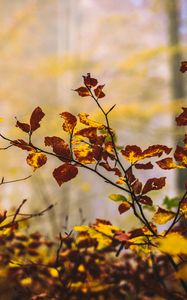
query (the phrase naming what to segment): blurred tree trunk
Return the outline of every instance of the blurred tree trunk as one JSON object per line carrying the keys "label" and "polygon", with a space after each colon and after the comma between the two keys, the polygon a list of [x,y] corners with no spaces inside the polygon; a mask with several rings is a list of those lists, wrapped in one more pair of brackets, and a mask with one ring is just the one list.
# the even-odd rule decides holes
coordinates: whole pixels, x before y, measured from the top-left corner
{"label": "blurred tree trunk", "polygon": [[[179,71],[180,66],[182,59],[182,54],[180,48],[180,7],[181,9],[180,1],[176,0],[166,0],[166,5],[165,7],[168,20],[168,42],[171,48],[170,61],[170,73],[171,79],[170,81],[171,97],[173,101],[177,101],[180,106],[180,100],[183,100],[185,97],[185,88],[182,74]],[[179,170],[179,173],[177,170],[177,188],[180,192],[180,190],[184,189],[184,183],[187,178],[187,170]],[[182,136],[178,135],[175,139],[174,144],[176,144],[180,141],[182,141]]]}

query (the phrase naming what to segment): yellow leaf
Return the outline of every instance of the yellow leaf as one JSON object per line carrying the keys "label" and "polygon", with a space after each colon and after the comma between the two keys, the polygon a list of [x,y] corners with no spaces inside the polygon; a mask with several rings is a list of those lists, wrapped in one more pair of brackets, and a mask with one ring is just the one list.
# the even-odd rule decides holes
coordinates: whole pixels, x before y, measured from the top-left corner
{"label": "yellow leaf", "polygon": [[0,122],[3,122],[3,118],[0,117]]}
{"label": "yellow leaf", "polygon": [[96,128],[101,129],[105,128],[105,125],[102,124],[94,121],[88,118],[89,114],[83,113],[79,113],[79,119],[82,124],[89,126],[98,127]]}
{"label": "yellow leaf", "polygon": [[181,204],[180,207],[180,213],[181,211],[184,215],[186,219],[187,217],[187,199],[184,199]]}
{"label": "yellow leaf", "polygon": [[170,220],[174,218],[175,214],[174,212],[168,211],[160,207],[159,207],[155,214],[154,215],[152,219],[152,221],[156,223],[157,224],[161,225],[166,223]]}
{"label": "yellow leaf", "polygon": [[95,159],[93,157],[92,148],[87,144],[81,144],[77,146],[74,149],[74,153],[76,157],[76,159],[80,162],[84,164],[91,164],[95,163]]}
{"label": "yellow leaf", "polygon": [[167,253],[171,255],[187,254],[187,239],[183,237],[180,233],[174,232],[170,233],[167,236],[159,238],[158,240],[159,246],[158,244],[158,249],[162,252]]}
{"label": "yellow leaf", "polygon": [[26,162],[27,160],[27,164],[33,167],[34,169],[35,170],[40,167],[44,165],[47,161],[47,157],[44,153],[40,152],[38,152],[34,150],[35,151],[31,151],[27,157]]}

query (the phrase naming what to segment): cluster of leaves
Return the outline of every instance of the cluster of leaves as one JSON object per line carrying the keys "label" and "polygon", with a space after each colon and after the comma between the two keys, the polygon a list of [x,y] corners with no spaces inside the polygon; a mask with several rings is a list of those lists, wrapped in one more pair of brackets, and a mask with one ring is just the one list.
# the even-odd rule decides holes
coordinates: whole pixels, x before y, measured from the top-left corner
{"label": "cluster of leaves", "polygon": [[[183,299],[183,295],[177,287],[176,280],[178,280],[183,273],[179,272],[177,276],[173,277],[173,271],[169,260],[164,254],[149,254],[143,257],[138,253],[126,251],[120,257],[116,257],[116,250],[119,246],[118,228],[107,221],[98,219],[95,224],[90,225],[88,228],[82,226],[75,228],[81,231],[76,238],[72,236],[71,232],[63,236],[59,233],[59,237],[56,241],[51,241],[43,237],[41,233],[37,232],[28,234],[23,227],[23,215],[19,209],[19,214],[13,213],[6,217],[6,213],[3,213],[0,230],[0,282],[1,296],[4,300],[15,299],[29,299],[33,300],[48,299],[94,299],[115,299],[133,299],[135,294],[137,300],[148,299],[166,299],[172,295],[172,299]],[[33,218],[33,214],[24,214],[25,218],[29,216]],[[6,219],[10,217],[16,218],[10,222]],[[136,245],[135,238],[131,245]],[[113,237],[115,232],[116,238]]]}
{"label": "cluster of leaves", "polygon": [[[180,224],[187,218],[187,185],[185,186],[183,195],[171,200],[165,198],[162,206],[156,207],[154,201],[154,191],[162,189],[166,183],[166,177],[152,177],[143,182],[139,181],[136,170],[147,170],[159,167],[164,170],[187,168],[187,135],[184,136],[184,146],[178,145],[173,149],[165,145],[152,145],[143,150],[138,145],[126,145],[122,148],[117,145],[115,131],[110,127],[109,116],[115,105],[107,110],[102,107],[102,102],[105,95],[103,91],[104,85],[99,84],[97,79],[91,77],[89,72],[83,79],[83,86],[74,90],[83,98],[91,98],[104,116],[104,124],[91,119],[87,113],[80,113],[76,116],[68,112],[63,112],[59,114],[63,120],[62,129],[66,135],[64,139],[58,136],[48,136],[44,138],[44,146],[52,148],[52,151],[34,145],[32,138],[34,132],[40,127],[40,123],[45,114],[39,106],[32,112],[29,123],[24,123],[17,120],[16,126],[27,134],[27,140],[19,139],[10,139],[1,134],[0,136],[10,144],[5,149],[13,146],[29,152],[25,161],[35,170],[43,166],[47,161],[47,157],[52,156],[57,158],[60,163],[53,171],[53,176],[58,184],[60,186],[76,177],[80,168],[84,168],[94,173],[116,189],[120,189],[120,194],[113,194],[108,197],[119,204],[118,208],[120,215],[132,210],[142,226],[128,232],[113,225],[107,221],[99,220],[94,224],[86,226],[78,226],[74,229],[79,232],[77,239],[71,242],[65,252],[63,266],[56,268],[58,274],[55,285],[59,279],[63,284],[60,288],[70,299],[74,299],[73,288],[81,293],[79,299],[85,295],[96,299],[97,292],[104,297],[110,299],[109,295],[113,295],[113,290],[121,292],[118,284],[123,287],[123,279],[116,274],[112,275],[108,268],[112,267],[112,272],[116,270],[109,256],[115,251],[117,256],[125,249],[133,253],[134,260],[138,259],[153,275],[153,285],[143,272],[142,280],[133,272],[134,280],[138,279],[138,289],[140,283],[144,290],[145,284],[145,277],[148,284],[140,299],[152,292],[151,297],[158,296],[168,299],[177,299],[184,299],[187,294],[187,249],[186,228]],[[183,108],[183,112],[175,118],[178,126],[187,126],[187,108]],[[60,252],[64,239],[60,236],[61,246],[58,252],[56,261],[63,260]],[[154,211],[150,219],[146,215],[145,211],[148,207]],[[187,71],[186,62],[182,62],[181,72]],[[163,266],[160,271],[157,261],[161,256]],[[110,290],[109,275],[111,280],[118,280]],[[128,287],[119,295],[118,299],[127,293]],[[69,273],[68,269],[63,269],[67,264],[74,271]],[[164,230],[160,232],[158,225],[165,225]],[[159,287],[157,290],[154,280],[159,281]],[[135,281],[132,293],[137,292]],[[127,272],[124,264],[121,271]],[[104,252],[104,263],[100,257]],[[180,284],[170,284],[174,280]],[[154,290],[150,292],[150,286],[154,286]],[[72,258],[67,255],[73,251]]]}

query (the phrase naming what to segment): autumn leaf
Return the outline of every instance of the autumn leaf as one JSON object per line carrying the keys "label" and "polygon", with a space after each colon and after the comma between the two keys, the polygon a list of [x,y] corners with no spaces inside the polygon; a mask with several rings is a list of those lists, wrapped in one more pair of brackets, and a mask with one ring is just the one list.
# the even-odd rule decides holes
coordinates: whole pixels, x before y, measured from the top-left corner
{"label": "autumn leaf", "polygon": [[22,149],[23,150],[31,151],[34,150],[33,147],[23,140],[21,139],[16,140],[12,141],[9,143],[17,147]]}
{"label": "autumn leaf", "polygon": [[122,175],[120,170],[116,167],[112,167],[107,163],[109,162],[102,162],[100,163],[99,164],[99,165],[106,169],[106,170],[110,172],[111,171],[115,172],[115,175],[119,176],[120,178],[121,176]]}
{"label": "autumn leaf", "polygon": [[154,215],[152,219],[153,222],[160,225],[167,223],[167,222],[175,217],[175,213],[171,211],[166,210],[160,207],[158,207],[158,209]]}
{"label": "autumn leaf", "polygon": [[45,115],[40,107],[37,107],[32,113],[30,119],[30,127],[32,132],[39,128],[40,126],[40,122]]}
{"label": "autumn leaf", "polygon": [[84,82],[85,85],[90,88],[93,87],[95,87],[97,84],[98,83],[97,79],[91,77],[90,73],[87,73],[87,76],[83,76]]}
{"label": "autumn leaf", "polygon": [[77,118],[75,116],[68,112],[62,112],[60,115],[65,121],[62,126],[64,131],[67,132],[72,133],[74,129],[76,126],[77,122]]}
{"label": "autumn leaf", "polygon": [[139,194],[141,193],[142,189],[142,184],[137,178],[131,185],[133,192],[138,195]]}
{"label": "autumn leaf", "polygon": [[[158,156],[159,157],[164,153],[169,154],[172,149],[173,148],[168,148],[167,146],[161,145],[153,145],[147,148],[146,150],[142,151],[143,150],[139,147],[135,145],[127,145],[124,150],[121,150],[122,155],[131,163],[133,164],[140,160],[147,158],[152,157]],[[151,164],[149,163],[148,162],[147,167],[151,168]],[[144,167],[146,168],[146,165],[145,163]],[[142,167],[141,164],[140,167]]]}
{"label": "autumn leaf", "polygon": [[172,255],[176,255],[185,254],[187,255],[187,239],[177,232],[172,232],[168,234],[167,235],[167,236],[159,238],[158,241],[158,249],[162,252]]}
{"label": "autumn leaf", "polygon": [[21,130],[27,133],[31,132],[30,131],[30,125],[29,124],[20,122],[17,120],[16,125],[16,127],[20,128]]}
{"label": "autumn leaf", "polygon": [[89,139],[94,139],[92,138],[96,139],[97,137],[97,127],[87,127],[89,128],[84,128],[76,132],[75,135],[79,135],[83,137],[85,137]]}
{"label": "autumn leaf", "polygon": [[45,137],[44,142],[45,142],[45,146],[51,146],[53,148],[53,152],[60,156],[59,158],[63,161],[66,161],[64,162],[71,160],[71,153],[68,144],[66,144],[64,140],[59,137],[53,136],[51,137]]}
{"label": "autumn leaf", "polygon": [[109,199],[111,199],[113,201],[118,202],[122,202],[127,201],[127,198],[124,196],[120,194],[111,194],[110,196],[109,194]]}
{"label": "autumn leaf", "polygon": [[75,147],[74,148],[74,154],[77,160],[82,163],[85,164],[91,164],[95,163],[94,154],[92,151],[92,147],[91,149],[90,145],[86,144],[81,144]]}
{"label": "autumn leaf", "polygon": [[127,211],[131,208],[131,204],[127,202],[124,202],[120,204],[118,208],[119,213],[122,214]]}
{"label": "autumn leaf", "polygon": [[78,92],[79,96],[84,97],[90,96],[91,95],[88,89],[88,88],[85,87],[81,87],[74,90],[74,91]]}
{"label": "autumn leaf", "polygon": [[166,177],[162,177],[158,178],[154,178],[148,179],[143,188],[142,195],[146,194],[151,191],[154,190],[158,190],[165,186],[165,181]]}
{"label": "autumn leaf", "polygon": [[142,152],[141,148],[135,145],[127,145],[124,150],[121,150],[122,155],[131,163],[134,163],[142,158]]}
{"label": "autumn leaf", "polygon": [[138,198],[138,202],[142,203],[142,204],[151,206],[153,203],[152,199],[146,195],[140,195]]}
{"label": "autumn leaf", "polygon": [[184,73],[187,71],[187,61],[182,61],[181,63],[180,70],[183,74]]}
{"label": "autumn leaf", "polygon": [[35,150],[34,150],[30,152],[26,159],[28,165],[32,166],[34,169],[34,171],[44,165],[47,161],[47,157],[44,153],[40,152],[38,152]]}
{"label": "autumn leaf", "polygon": [[187,108],[182,107],[183,111],[180,115],[176,117],[176,122],[178,126],[183,126],[187,125]]}
{"label": "autumn leaf", "polygon": [[137,163],[134,165],[136,169],[152,169],[153,167],[152,163],[150,162],[146,163]]}
{"label": "autumn leaf", "polygon": [[94,121],[88,118],[89,116],[89,114],[83,113],[79,113],[78,117],[79,117],[80,122],[85,125],[98,128],[98,129],[102,129],[105,128],[105,125],[102,124]]}
{"label": "autumn leaf", "polygon": [[180,162],[184,167],[187,167],[187,149],[179,146],[177,146],[174,154],[174,159],[175,157],[176,161]]}
{"label": "autumn leaf", "polygon": [[185,198],[180,205],[180,211],[183,215],[184,213],[185,218],[187,218],[187,198]]}
{"label": "autumn leaf", "polygon": [[94,89],[95,96],[99,99],[105,97],[105,93],[101,90],[103,89],[105,85],[99,85],[99,87],[98,85],[96,89]]}
{"label": "autumn leaf", "polygon": [[172,157],[168,157],[170,158],[165,158],[161,160],[156,162],[161,169],[167,170],[177,168],[185,168],[184,166],[180,165],[178,165],[174,162]]}
{"label": "autumn leaf", "polygon": [[77,176],[78,172],[78,168],[76,166],[66,163],[57,168],[53,171],[53,175],[57,182],[60,187],[63,183],[64,183],[72,179]]}

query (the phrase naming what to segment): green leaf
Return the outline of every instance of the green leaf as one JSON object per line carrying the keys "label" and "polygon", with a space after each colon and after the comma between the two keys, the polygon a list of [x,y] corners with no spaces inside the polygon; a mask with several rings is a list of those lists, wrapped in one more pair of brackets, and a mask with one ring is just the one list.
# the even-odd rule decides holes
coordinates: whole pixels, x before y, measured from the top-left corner
{"label": "green leaf", "polygon": [[109,194],[109,199],[110,199],[116,202],[123,202],[127,201],[127,198],[124,196],[120,194],[111,194],[110,196]]}
{"label": "green leaf", "polygon": [[170,209],[178,207],[179,201],[179,197],[169,198],[167,195],[163,200],[163,205],[165,205],[167,209]]}

